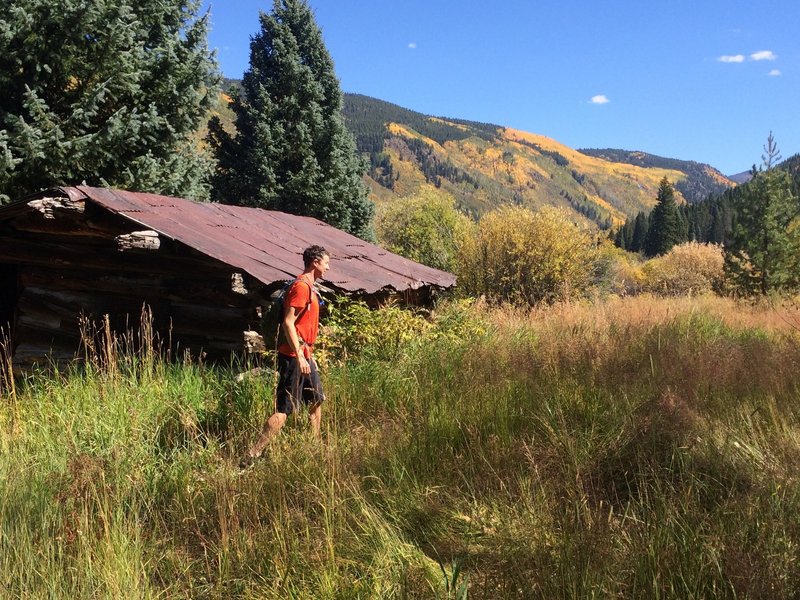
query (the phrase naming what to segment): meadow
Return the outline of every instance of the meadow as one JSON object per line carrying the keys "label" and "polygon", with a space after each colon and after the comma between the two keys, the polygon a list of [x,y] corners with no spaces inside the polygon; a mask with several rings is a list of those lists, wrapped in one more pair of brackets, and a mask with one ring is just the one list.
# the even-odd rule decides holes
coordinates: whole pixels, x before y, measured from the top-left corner
{"label": "meadow", "polygon": [[100,337],[83,349],[84,363],[60,374],[43,370],[13,381],[4,363],[0,423],[0,597],[19,598],[798,598],[800,591],[800,313],[794,305],[752,304],[711,296],[669,299],[641,296],[527,309],[450,301],[423,318],[390,306],[374,313],[354,304],[335,311],[320,351],[327,391],[321,444],[308,435],[304,414],[293,418],[262,460],[242,471],[237,464],[271,406],[273,381],[270,375],[237,376],[255,365],[214,366],[191,359],[165,362],[148,341]]}

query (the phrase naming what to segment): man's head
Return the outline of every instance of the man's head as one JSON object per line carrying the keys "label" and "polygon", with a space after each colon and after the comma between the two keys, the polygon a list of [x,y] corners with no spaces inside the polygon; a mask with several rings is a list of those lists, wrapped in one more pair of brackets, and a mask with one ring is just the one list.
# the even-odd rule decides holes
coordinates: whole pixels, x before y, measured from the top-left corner
{"label": "man's head", "polygon": [[304,266],[305,270],[316,269],[315,278],[323,277],[329,266],[329,254],[325,248],[321,246],[316,245],[308,247],[304,250],[303,255]]}

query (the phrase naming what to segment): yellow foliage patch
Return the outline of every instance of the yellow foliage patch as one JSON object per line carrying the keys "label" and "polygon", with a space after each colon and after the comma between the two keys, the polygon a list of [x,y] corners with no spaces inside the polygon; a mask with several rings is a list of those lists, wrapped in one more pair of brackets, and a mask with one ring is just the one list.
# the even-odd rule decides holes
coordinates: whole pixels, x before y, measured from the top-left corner
{"label": "yellow foliage patch", "polygon": [[436,150],[444,152],[444,148],[437,142],[403,125],[395,123],[387,123],[387,130],[393,135],[414,139],[418,139],[433,147]]}
{"label": "yellow foliage patch", "polygon": [[504,134],[506,138],[512,141],[521,141],[534,144],[547,151],[557,152],[569,160],[571,165],[579,171],[589,174],[618,175],[627,176],[642,184],[651,184],[654,191],[657,191],[659,182],[666,176],[673,184],[686,178],[683,172],[675,170],[655,168],[647,168],[621,163],[613,163],[599,158],[588,156],[557,142],[552,139],[542,135],[506,128]]}
{"label": "yellow foliage patch", "polygon": [[704,171],[707,175],[713,178],[716,182],[720,183],[729,187],[733,187],[737,184],[731,180],[720,173],[714,169],[710,168],[709,166],[705,166]]}
{"label": "yellow foliage patch", "polygon": [[609,212],[614,222],[624,223],[627,217],[624,213],[599,196],[592,194],[587,194],[587,198],[591,201]]}
{"label": "yellow foliage patch", "polygon": [[[600,218],[610,218],[613,224],[619,225],[630,215],[655,206],[660,180],[665,177],[674,184],[687,178],[684,173],[676,170],[642,167],[609,161],[585,155],[545,136],[507,128],[498,128],[498,140],[491,142],[477,136],[464,139],[447,141],[442,145],[406,126],[398,123],[388,123],[388,131],[395,137],[420,140],[430,146],[441,163],[448,163],[467,174],[476,182],[475,188],[441,177],[441,186],[458,198],[461,205],[474,214],[479,215],[511,203],[537,209],[550,205],[572,210],[578,222],[591,223],[583,211],[594,205]],[[391,143],[386,146],[399,179],[395,183],[394,195],[402,197],[416,194],[427,182],[416,161],[400,148],[392,148]],[[469,126],[431,117],[434,122],[446,123],[465,131],[470,131]],[[676,191],[676,202],[685,202],[683,196]]]}
{"label": "yellow foliage patch", "polygon": [[468,126],[458,123],[453,122],[443,119],[436,117],[429,117],[428,120],[432,122],[440,123],[445,124],[451,127],[464,131],[470,131],[470,128]]}

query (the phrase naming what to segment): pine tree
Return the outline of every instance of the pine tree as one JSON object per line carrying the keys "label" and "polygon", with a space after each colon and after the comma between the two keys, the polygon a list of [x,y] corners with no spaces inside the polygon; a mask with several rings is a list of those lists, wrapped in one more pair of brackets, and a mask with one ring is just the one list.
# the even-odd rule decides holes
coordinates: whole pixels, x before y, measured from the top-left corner
{"label": "pine tree", "polygon": [[372,226],[374,207],[367,197],[367,189],[362,178],[367,166],[357,155],[354,139],[345,126],[342,113],[342,95],[332,61],[306,0],[274,0],[272,13],[260,15],[261,30],[251,40],[250,65],[243,78],[242,93],[234,96],[232,107],[236,115],[236,136],[225,131],[217,118],[209,124],[209,140],[218,160],[218,168],[213,180],[212,197],[223,202],[272,209],[314,217],[366,239],[373,239]]}
{"label": "pine tree", "polygon": [[630,249],[633,252],[639,252],[643,250],[645,243],[649,221],[648,220],[648,216],[643,212],[639,212],[635,218],[633,234]]}
{"label": "pine tree", "polygon": [[212,160],[199,149],[195,135],[216,97],[217,69],[206,43],[207,18],[198,18],[198,0],[17,0],[4,3],[0,24],[0,200],[21,196],[53,185],[86,183],[199,198],[207,197]]}
{"label": "pine tree", "polygon": [[667,253],[674,245],[683,241],[685,234],[676,203],[674,197],[674,190],[672,185],[665,176],[660,183],[656,204],[650,216],[650,222],[645,242],[645,254],[650,257]]}
{"label": "pine tree", "polygon": [[797,221],[800,214],[800,200],[793,190],[791,177],[786,170],[773,168],[781,158],[771,132],[762,156],[764,170],[753,170],[753,179],[745,185],[735,201],[736,219],[730,241],[726,249],[726,270],[740,290],[746,293],[766,293],[794,289],[800,285],[800,232]]}

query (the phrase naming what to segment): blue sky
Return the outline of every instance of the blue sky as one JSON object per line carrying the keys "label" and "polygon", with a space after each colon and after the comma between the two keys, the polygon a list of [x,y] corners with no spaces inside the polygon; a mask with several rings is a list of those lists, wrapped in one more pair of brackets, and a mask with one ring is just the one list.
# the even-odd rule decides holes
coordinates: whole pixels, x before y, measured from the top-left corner
{"label": "blue sky", "polygon": [[[663,156],[709,163],[726,174],[738,173],[761,161],[762,148],[771,130],[785,159],[800,151],[800,0],[669,0],[664,2],[548,0],[512,0],[443,2],[438,0],[310,0],[344,91],[368,95],[431,115],[488,122],[542,134],[574,148],[605,147],[639,150]],[[205,0],[203,8],[211,7],[210,43],[226,76],[240,78],[249,63],[249,38],[259,29],[258,12],[272,10],[270,0]]]}

